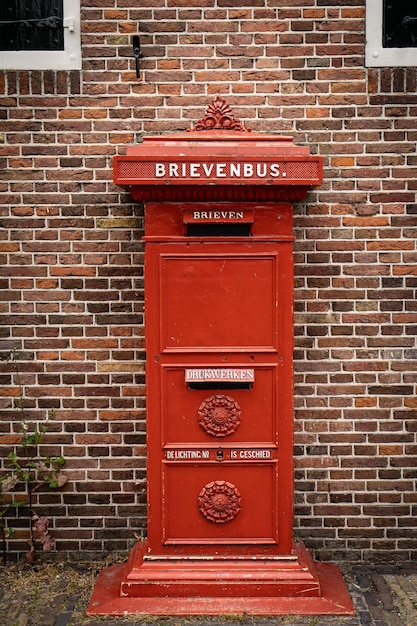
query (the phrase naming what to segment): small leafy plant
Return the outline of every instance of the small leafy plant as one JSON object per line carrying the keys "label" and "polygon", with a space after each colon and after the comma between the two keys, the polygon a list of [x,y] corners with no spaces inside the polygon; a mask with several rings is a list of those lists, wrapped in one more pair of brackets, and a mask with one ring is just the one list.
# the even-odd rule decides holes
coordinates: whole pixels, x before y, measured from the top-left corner
{"label": "small leafy plant", "polygon": [[[61,487],[67,482],[68,477],[61,472],[66,462],[63,456],[53,457],[41,454],[40,446],[48,427],[48,422],[54,418],[56,412],[52,409],[48,414],[45,421],[39,425],[29,423],[25,412],[23,388],[17,363],[18,359],[16,351],[12,351],[6,360],[12,364],[16,374],[17,385],[19,390],[19,399],[17,406],[19,413],[21,442],[14,451],[9,453],[5,466],[7,474],[0,477],[0,529],[3,551],[3,563],[7,561],[7,540],[12,538],[15,533],[14,529],[7,523],[7,519],[12,509],[17,509],[26,505],[29,518],[29,536],[28,541],[29,551],[26,555],[27,560],[32,564],[36,555],[36,539],[40,542],[44,550],[50,550],[54,548],[55,542],[49,531],[49,521],[47,517],[40,517],[34,510],[34,493],[46,485],[53,489]],[[20,494],[19,498],[13,496],[16,492]]]}
{"label": "small leafy plant", "polygon": [[7,540],[13,538],[15,534],[14,528],[7,524],[7,516],[11,510],[25,504],[25,502],[23,501],[16,500],[7,493],[15,486],[14,478],[0,476],[0,532],[2,547],[3,563],[6,564],[7,560]]}

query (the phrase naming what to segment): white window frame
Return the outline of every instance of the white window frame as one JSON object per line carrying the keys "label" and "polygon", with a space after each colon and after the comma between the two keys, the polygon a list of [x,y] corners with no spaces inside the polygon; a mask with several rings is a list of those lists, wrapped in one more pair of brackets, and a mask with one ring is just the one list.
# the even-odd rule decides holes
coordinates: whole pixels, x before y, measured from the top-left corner
{"label": "white window frame", "polygon": [[72,69],[77,70],[81,69],[82,64],[81,53],[80,14],[80,0],[63,0],[64,24],[64,50],[40,50],[0,51],[0,69],[15,70],[68,70]]}
{"label": "white window frame", "polygon": [[387,48],[383,48],[383,0],[366,0],[366,37],[365,60],[365,66],[370,67],[396,67],[417,66],[417,47]]}

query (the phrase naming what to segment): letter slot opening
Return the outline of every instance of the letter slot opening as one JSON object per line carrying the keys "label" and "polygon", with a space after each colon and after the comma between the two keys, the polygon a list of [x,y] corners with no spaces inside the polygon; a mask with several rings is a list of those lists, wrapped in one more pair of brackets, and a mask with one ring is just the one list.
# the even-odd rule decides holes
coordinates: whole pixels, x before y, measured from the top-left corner
{"label": "letter slot opening", "polygon": [[211,382],[188,382],[187,387],[191,390],[205,390],[203,389],[212,390],[236,389],[243,390],[247,390],[252,389],[253,383],[249,382],[235,382],[231,381],[227,382],[217,382],[213,381]]}
{"label": "letter slot opening", "polygon": [[192,237],[249,237],[251,234],[251,223],[220,223],[198,224],[186,224],[186,235]]}

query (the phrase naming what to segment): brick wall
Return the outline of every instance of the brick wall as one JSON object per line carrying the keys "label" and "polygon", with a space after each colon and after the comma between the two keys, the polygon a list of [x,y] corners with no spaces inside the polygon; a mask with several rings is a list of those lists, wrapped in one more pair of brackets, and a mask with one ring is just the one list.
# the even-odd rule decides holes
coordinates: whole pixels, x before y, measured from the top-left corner
{"label": "brick wall", "polygon": [[[17,348],[28,419],[43,420],[51,407],[57,412],[43,444],[45,452],[65,455],[71,481],[61,490],[38,494],[38,510],[50,516],[59,551],[125,550],[145,528],[145,442],[142,209],[112,183],[111,157],[146,134],[184,130],[203,116],[205,108],[218,94],[227,99],[237,117],[255,131],[287,132],[325,158],[324,183],[294,209],[296,241],[295,272],[296,533],[323,559],[363,559],[416,558],[417,402],[416,398],[417,182],[417,105],[415,68],[369,69],[363,67],[365,0],[156,0],[140,3],[123,0],[82,0],[83,71],[5,71],[0,74],[1,250],[1,352]],[[13,405],[18,395],[16,374],[3,364],[1,378],[0,444],[3,458],[15,445],[18,424]],[[130,38],[140,30],[144,56],[140,81],[135,75]],[[14,551],[27,549],[20,533],[11,545]]]}

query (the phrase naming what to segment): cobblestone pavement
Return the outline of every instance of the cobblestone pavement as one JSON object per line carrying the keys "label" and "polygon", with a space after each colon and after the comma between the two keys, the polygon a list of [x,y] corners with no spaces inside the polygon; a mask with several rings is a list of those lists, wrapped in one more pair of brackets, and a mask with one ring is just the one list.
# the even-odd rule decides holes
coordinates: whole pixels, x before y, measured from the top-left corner
{"label": "cobblestone pavement", "polygon": [[191,618],[181,617],[160,618],[148,616],[102,617],[87,617],[85,613],[96,577],[103,564],[90,565],[52,564],[42,563],[34,569],[20,569],[16,565],[0,569],[0,626],[131,626],[139,624],[162,626],[241,626],[417,626],[417,564],[412,563],[399,566],[387,565],[366,566],[362,565],[342,566],[343,573],[356,609],[356,615],[347,617],[325,616],[287,616],[255,618],[242,615]]}

